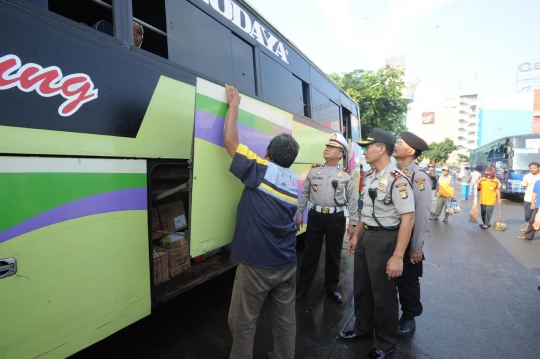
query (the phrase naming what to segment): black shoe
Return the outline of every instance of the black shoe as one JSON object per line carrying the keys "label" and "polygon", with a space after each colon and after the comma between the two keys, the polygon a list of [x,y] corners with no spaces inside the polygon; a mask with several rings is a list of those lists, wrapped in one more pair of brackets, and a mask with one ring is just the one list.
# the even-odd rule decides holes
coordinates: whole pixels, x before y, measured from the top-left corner
{"label": "black shoe", "polygon": [[392,353],[394,352],[394,348],[390,349],[389,351],[385,352],[376,348],[373,348],[371,352],[368,354],[367,358],[370,359],[380,359],[389,358]]}
{"label": "black shoe", "polygon": [[300,291],[302,292],[297,292],[295,296],[296,301],[297,300],[300,300],[304,298],[306,296],[307,292],[308,291]]}
{"label": "black shoe", "polygon": [[404,318],[403,315],[399,321],[398,328],[398,333],[399,337],[404,338],[409,336],[412,334],[416,327],[415,320],[413,317],[412,319]]}
{"label": "black shoe", "polygon": [[337,334],[336,339],[338,339],[344,341],[365,340],[374,340],[374,335],[372,334],[374,333],[361,335],[357,334],[354,330],[351,330],[347,331],[341,332]]}
{"label": "black shoe", "polygon": [[337,291],[333,292],[327,292],[327,296],[328,296],[331,298],[333,302],[340,304],[342,303],[342,298],[340,293],[338,292],[340,291]]}

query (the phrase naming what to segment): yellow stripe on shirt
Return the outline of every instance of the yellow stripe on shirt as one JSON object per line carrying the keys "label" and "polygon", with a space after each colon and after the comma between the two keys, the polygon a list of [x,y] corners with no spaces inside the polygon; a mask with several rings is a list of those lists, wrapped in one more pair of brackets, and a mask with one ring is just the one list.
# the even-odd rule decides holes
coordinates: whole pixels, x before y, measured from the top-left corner
{"label": "yellow stripe on shirt", "polygon": [[236,152],[244,156],[248,159],[251,160],[257,160],[255,161],[259,164],[265,165],[268,165],[268,161],[260,158],[246,146],[240,143],[236,150]]}
{"label": "yellow stripe on shirt", "polygon": [[279,197],[289,201],[291,202],[298,203],[298,198],[290,196],[289,196],[278,191],[277,191],[271,187],[264,183],[261,183],[260,186],[266,190]]}

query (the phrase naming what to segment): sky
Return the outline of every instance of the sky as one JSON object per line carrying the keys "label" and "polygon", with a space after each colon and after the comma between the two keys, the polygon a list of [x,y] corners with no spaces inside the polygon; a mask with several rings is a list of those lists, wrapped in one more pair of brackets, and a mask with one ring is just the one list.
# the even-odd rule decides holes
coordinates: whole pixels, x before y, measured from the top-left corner
{"label": "sky", "polygon": [[[444,98],[466,92],[477,92],[482,96],[515,93],[518,66],[523,63],[540,63],[540,0],[296,0],[247,0],[252,7],[326,73],[343,73],[357,69],[376,70],[384,66],[385,60],[397,56],[405,55],[407,80],[418,81],[414,99]],[[535,73],[540,78],[540,70]]]}

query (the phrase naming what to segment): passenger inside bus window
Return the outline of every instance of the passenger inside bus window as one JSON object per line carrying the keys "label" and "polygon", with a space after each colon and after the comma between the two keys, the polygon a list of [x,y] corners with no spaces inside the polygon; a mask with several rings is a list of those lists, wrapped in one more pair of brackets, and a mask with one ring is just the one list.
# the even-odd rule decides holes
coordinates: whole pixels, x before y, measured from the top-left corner
{"label": "passenger inside bus window", "polygon": [[136,47],[141,48],[142,43],[144,35],[144,29],[142,25],[134,21],[133,24],[133,28],[134,44]]}
{"label": "passenger inside bus window", "polygon": [[[131,0],[132,4],[134,47],[140,48],[163,58],[168,58],[167,22],[166,17],[165,0],[155,0],[151,1],[143,0]],[[140,29],[140,44],[137,37]],[[143,37],[145,41],[143,45]]]}

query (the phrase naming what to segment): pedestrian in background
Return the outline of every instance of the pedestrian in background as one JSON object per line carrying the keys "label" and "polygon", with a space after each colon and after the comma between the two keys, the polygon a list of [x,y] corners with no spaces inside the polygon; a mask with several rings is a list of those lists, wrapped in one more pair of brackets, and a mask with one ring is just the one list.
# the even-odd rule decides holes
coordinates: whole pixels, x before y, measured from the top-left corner
{"label": "pedestrian in background", "polygon": [[410,132],[406,131],[401,134],[401,139],[397,142],[392,156],[397,160],[398,168],[407,176],[412,184],[415,206],[415,221],[411,239],[404,256],[403,275],[397,279],[397,284],[402,313],[398,327],[398,333],[400,337],[406,337],[412,334],[416,327],[415,317],[420,316],[423,310],[420,295],[420,284],[419,277],[422,277],[424,256],[423,251],[424,242],[429,234],[429,222],[432,199],[430,187],[431,183],[430,177],[414,162],[422,153],[429,148],[425,140]]}
{"label": "pedestrian in background", "polygon": [[500,181],[496,178],[494,176],[496,172],[495,168],[489,166],[484,172],[486,175],[486,177],[482,177],[478,182],[478,190],[480,191],[480,195],[481,215],[483,223],[479,226],[483,229],[486,229],[492,226],[490,223],[492,216],[496,200],[497,200],[499,205],[502,203],[500,195]]}
{"label": "pedestrian in background", "polygon": [[348,236],[353,234],[358,221],[358,205],[356,197],[356,189],[350,175],[350,171],[339,163],[349,150],[346,139],[339,133],[332,133],[326,145],[323,155],[326,162],[322,165],[314,165],[307,175],[305,179],[296,217],[296,226],[299,231],[302,227],[305,208],[309,208],[308,221],[306,230],[305,249],[300,271],[297,288],[296,299],[300,299],[306,295],[311,285],[316,273],[324,239],[326,241],[325,286],[327,294],[335,303],[342,303],[342,298],[338,287],[340,271],[341,252],[346,228],[346,217],[349,217]]}
{"label": "pedestrian in background", "polygon": [[537,181],[534,186],[533,191],[531,207],[530,207],[533,211],[529,223],[527,231],[522,236],[518,236],[517,239],[532,241],[539,226],[534,222],[539,222],[539,218],[540,198],[540,181]]}
{"label": "pedestrian in background", "polygon": [[233,338],[233,342],[230,359],[253,358],[253,344],[257,321],[263,304],[269,297],[272,303],[273,358],[293,359],[295,351],[296,325],[295,314],[296,260],[296,231],[294,218],[297,208],[297,180],[290,168],[299,152],[299,145],[289,134],[282,134],[275,137],[269,143],[264,159],[260,158],[247,147],[239,142],[237,123],[240,99],[237,89],[226,85],[228,109],[224,131],[224,145],[227,152],[233,159],[229,169],[245,186],[238,205],[236,223],[231,252],[231,260],[238,263],[232,294],[228,322]]}
{"label": "pedestrian in background", "polygon": [[460,177],[461,183],[461,199],[463,200],[467,200],[469,196],[469,187],[471,180],[471,172],[469,171],[469,167],[464,167],[464,170]]}
{"label": "pedestrian in background", "polygon": [[430,219],[434,220],[438,220],[440,215],[442,211],[445,211],[443,222],[448,222],[449,213],[446,210],[452,199],[455,198],[454,191],[455,182],[455,178],[449,174],[449,168],[446,166],[442,166],[442,176],[438,178],[437,187],[437,199],[435,211]]}
{"label": "pedestrian in background", "polygon": [[477,167],[473,167],[473,170],[471,174],[471,179],[469,189],[469,196],[472,196],[473,192],[473,191],[477,191],[477,186],[478,182],[481,177],[481,173],[479,172]]}
{"label": "pedestrian in background", "polygon": [[536,162],[529,163],[529,173],[525,175],[522,182],[522,186],[526,189],[524,196],[524,204],[525,222],[526,224],[524,228],[520,229],[522,232],[526,232],[529,227],[529,222],[531,218],[533,209],[532,211],[531,206],[534,186],[536,182],[540,179],[540,174],[539,172],[540,164]]}
{"label": "pedestrian in background", "polygon": [[434,165],[429,163],[428,168],[428,175],[431,180],[431,188],[432,200],[431,213],[433,214],[435,211],[436,195],[437,185],[439,177],[439,176],[435,171]]}
{"label": "pedestrian in background", "polygon": [[415,209],[414,198],[409,180],[391,161],[396,139],[390,132],[377,128],[372,131],[367,140],[357,142],[361,146],[366,146],[364,153],[367,162],[375,167],[375,171],[366,177],[363,193],[364,203],[361,213],[361,221],[349,241],[348,254],[354,253],[354,303],[356,319],[354,329],[338,333],[337,338],[343,341],[374,339],[374,347],[367,357],[373,359],[385,358],[392,354],[398,341],[398,323],[399,309],[396,289],[398,277],[402,276],[404,257],[411,235],[415,219]]}

